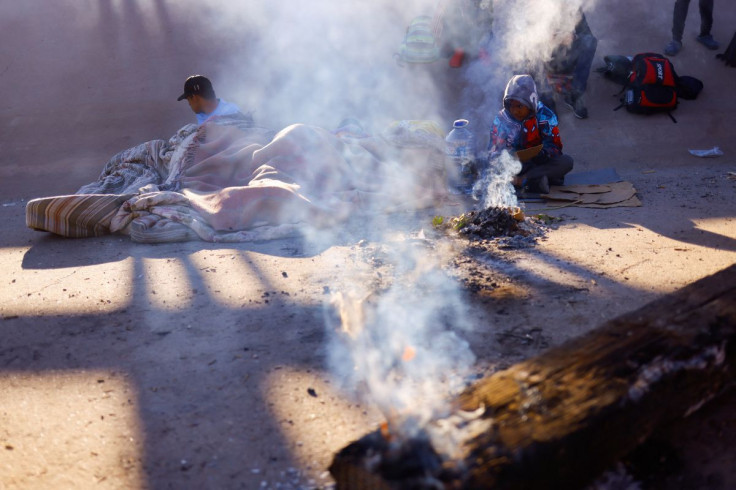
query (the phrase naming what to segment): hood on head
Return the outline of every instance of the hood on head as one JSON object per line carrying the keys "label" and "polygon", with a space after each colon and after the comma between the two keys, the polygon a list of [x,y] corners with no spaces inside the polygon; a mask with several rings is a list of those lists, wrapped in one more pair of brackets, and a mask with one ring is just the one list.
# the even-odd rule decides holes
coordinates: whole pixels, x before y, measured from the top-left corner
{"label": "hood on head", "polygon": [[528,107],[534,115],[537,109],[538,95],[535,82],[531,76],[527,74],[513,76],[509,81],[506,87],[503,100],[505,109],[509,100],[516,100]]}

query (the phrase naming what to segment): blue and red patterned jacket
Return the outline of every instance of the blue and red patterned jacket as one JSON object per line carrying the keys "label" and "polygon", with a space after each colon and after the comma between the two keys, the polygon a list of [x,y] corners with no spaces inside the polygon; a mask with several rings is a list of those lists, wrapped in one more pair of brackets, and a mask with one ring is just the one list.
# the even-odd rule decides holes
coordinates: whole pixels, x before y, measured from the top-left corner
{"label": "blue and red patterned jacket", "polygon": [[[562,144],[559,133],[558,120],[556,114],[539,100],[535,83],[530,75],[516,75],[508,82],[504,96],[504,107],[495,118],[492,126],[489,144],[489,158],[493,159],[505,150],[512,152],[543,144],[542,155],[548,158],[562,154]],[[507,103],[512,99],[517,100],[531,109],[530,114],[524,121],[519,121],[514,118],[507,109]]]}

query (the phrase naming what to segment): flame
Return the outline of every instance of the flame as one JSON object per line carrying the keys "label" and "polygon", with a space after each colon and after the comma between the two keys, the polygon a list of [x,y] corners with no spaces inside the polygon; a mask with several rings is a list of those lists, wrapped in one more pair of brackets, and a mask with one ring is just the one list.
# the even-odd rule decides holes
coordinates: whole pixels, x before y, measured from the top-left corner
{"label": "flame", "polygon": [[388,421],[383,421],[380,425],[380,432],[381,434],[384,439],[390,442],[391,441],[393,437],[391,433],[390,428]]}
{"label": "flame", "polygon": [[416,350],[411,346],[406,346],[402,355],[402,359],[404,362],[408,362],[414,359],[416,355]]}

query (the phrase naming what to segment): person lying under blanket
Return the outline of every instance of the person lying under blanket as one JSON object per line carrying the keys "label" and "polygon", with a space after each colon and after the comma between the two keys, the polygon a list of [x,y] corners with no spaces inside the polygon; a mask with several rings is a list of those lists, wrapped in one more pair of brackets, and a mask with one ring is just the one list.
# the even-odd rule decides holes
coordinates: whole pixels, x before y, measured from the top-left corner
{"label": "person lying under blanket", "polygon": [[167,141],[153,140],[118,153],[106,163],[98,180],[81,187],[76,194],[35,199],[27,202],[26,223],[31,228],[70,237],[96,236],[108,233],[128,234],[136,242],[166,242],[198,239],[213,242],[253,241],[295,235],[303,224],[314,227],[334,226],[357,213],[371,213],[433,205],[445,195],[443,132],[437,124],[430,121],[396,121],[375,137],[343,130],[333,132],[314,126],[294,124],[276,133],[253,125],[252,119],[224,115],[212,117],[202,125],[187,124]]}

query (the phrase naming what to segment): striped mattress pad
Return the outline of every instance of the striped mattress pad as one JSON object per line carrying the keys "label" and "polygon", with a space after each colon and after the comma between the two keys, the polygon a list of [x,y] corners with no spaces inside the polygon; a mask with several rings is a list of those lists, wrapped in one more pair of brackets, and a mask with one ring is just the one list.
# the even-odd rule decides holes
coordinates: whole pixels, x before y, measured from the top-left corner
{"label": "striped mattress pad", "polygon": [[110,234],[110,223],[112,218],[124,202],[134,196],[134,194],[76,194],[70,195],[39,198],[31,200],[26,204],[26,225],[31,229],[50,232],[61,236],[73,238],[92,237]]}

